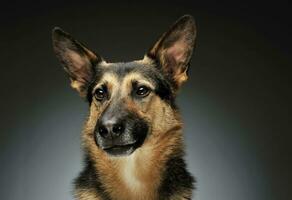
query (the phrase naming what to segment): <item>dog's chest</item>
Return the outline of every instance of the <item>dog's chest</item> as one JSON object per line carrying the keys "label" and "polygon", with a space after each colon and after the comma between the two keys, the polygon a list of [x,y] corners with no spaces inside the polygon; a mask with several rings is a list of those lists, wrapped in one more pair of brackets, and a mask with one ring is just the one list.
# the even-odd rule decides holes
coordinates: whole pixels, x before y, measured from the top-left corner
{"label": "dog's chest", "polygon": [[[154,189],[153,181],[148,181],[150,171],[144,169],[146,163],[142,163],[137,160],[134,156],[129,156],[129,157],[125,159],[121,168],[120,174],[121,180],[126,188],[126,192],[129,196],[128,200],[129,199],[153,199],[154,192],[153,188]],[[143,166],[140,165],[145,165]]]}
{"label": "dog's chest", "polygon": [[145,184],[139,175],[142,173],[139,168],[138,164],[133,156],[131,156],[125,160],[121,171],[122,180],[125,185],[128,189],[134,193],[143,191]]}

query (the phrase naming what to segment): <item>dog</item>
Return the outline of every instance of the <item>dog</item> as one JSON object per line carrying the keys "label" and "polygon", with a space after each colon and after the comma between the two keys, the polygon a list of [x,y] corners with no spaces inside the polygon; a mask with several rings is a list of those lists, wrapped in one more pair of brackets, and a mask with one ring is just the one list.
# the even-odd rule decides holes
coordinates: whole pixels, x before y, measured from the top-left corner
{"label": "dog", "polygon": [[182,129],[182,122],[175,99],[181,86],[188,78],[188,70],[196,36],[196,26],[193,17],[188,14],[178,19],[158,40],[146,53],[143,59],[129,62],[110,63],[106,61],[99,55],[90,50],[61,29],[57,27],[53,28],[52,36],[54,52],[69,76],[72,86],[89,104],[89,113],[82,134],[82,141],[85,157],[84,169],[74,181],[74,197],[79,200],[176,200],[191,199],[195,181],[192,175],[187,171],[184,159],[184,147]]}

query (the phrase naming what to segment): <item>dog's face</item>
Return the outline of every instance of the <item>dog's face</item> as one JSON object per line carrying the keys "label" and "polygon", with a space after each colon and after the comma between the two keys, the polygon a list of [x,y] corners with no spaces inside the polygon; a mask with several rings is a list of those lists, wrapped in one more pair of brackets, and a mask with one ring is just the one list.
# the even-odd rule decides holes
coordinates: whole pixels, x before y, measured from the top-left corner
{"label": "dog's face", "polygon": [[171,126],[174,115],[175,106],[174,101],[176,92],[181,85],[187,78],[187,72],[190,58],[192,53],[196,32],[195,24],[192,17],[188,16],[184,16],[177,21],[158,41],[147,53],[144,57],[144,59],[125,63],[112,63],[106,62],[103,58],[96,54],[74,39],[67,33],[58,28],[53,29],[53,42],[55,53],[63,65],[70,78],[72,87],[78,91],[81,96],[86,98],[90,105],[89,124],[87,128],[91,131],[92,138],[95,142],[96,146],[106,152],[110,155],[121,156],[129,155],[142,145],[147,137],[151,137],[157,129],[166,129]]}

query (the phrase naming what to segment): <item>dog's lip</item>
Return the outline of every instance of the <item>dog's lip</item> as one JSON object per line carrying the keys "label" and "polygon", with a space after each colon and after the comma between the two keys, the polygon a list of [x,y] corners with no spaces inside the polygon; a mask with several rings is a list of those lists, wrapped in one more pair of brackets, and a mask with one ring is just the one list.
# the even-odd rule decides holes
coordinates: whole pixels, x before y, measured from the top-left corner
{"label": "dog's lip", "polygon": [[134,146],[137,142],[138,141],[135,141],[130,143],[124,144],[114,144],[110,146],[102,148],[104,149],[102,150],[108,150],[122,148],[126,148]]}

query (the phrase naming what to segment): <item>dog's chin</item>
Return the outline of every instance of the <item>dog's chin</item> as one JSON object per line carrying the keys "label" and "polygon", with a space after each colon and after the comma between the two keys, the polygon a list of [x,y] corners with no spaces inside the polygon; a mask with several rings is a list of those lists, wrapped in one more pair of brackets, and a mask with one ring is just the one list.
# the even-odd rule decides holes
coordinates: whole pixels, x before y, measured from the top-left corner
{"label": "dog's chin", "polygon": [[103,149],[109,156],[114,156],[118,157],[121,156],[128,156],[132,154],[137,148],[136,144],[129,144],[127,145],[118,145]]}

